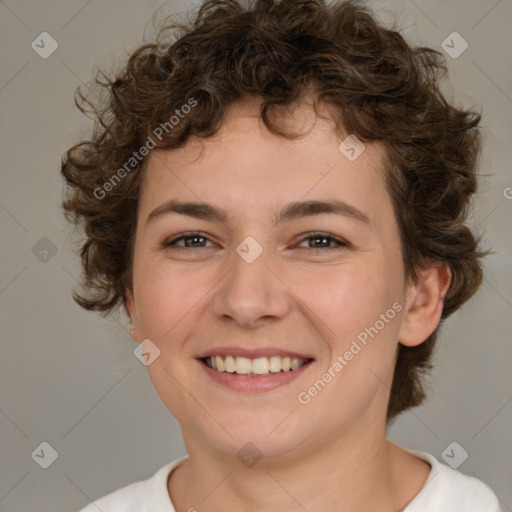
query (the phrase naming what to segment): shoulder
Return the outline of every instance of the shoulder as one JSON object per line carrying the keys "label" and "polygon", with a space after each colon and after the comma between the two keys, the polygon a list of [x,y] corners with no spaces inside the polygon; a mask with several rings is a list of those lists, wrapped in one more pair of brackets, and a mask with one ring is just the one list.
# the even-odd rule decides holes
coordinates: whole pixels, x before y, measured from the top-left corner
{"label": "shoulder", "polygon": [[147,480],[143,480],[132,483],[92,502],[78,512],[98,512],[99,509],[103,512],[174,512],[174,508],[170,500],[167,490],[167,482],[170,472],[187,459],[187,456],[177,459],[161,468]]}
{"label": "shoulder", "polygon": [[487,485],[477,478],[466,475],[442,463],[430,454],[412,450],[407,451],[428,462],[432,468],[428,478],[424,486],[403,512],[435,512],[439,510],[446,512],[502,512],[496,495]]}

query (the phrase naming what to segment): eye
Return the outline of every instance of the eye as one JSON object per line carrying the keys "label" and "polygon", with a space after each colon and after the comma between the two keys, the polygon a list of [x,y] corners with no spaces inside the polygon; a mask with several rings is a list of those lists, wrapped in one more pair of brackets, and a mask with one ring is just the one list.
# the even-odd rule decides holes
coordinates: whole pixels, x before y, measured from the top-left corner
{"label": "eye", "polygon": [[[162,247],[166,248],[174,246],[186,249],[187,248],[200,248],[207,247],[203,244],[210,239],[203,235],[203,233],[197,232],[190,232],[181,234],[164,242]],[[184,244],[177,244],[183,240]]]}
{"label": "eye", "polygon": [[[315,249],[317,252],[338,250],[342,248],[350,247],[349,243],[339,238],[327,233],[317,232],[308,234],[300,239],[297,247],[303,249]],[[183,249],[191,249],[204,248],[209,247],[205,244],[212,241],[203,233],[199,232],[189,232],[180,234],[172,238],[167,240],[162,244],[163,248],[168,248],[173,247]],[[308,242],[308,247],[300,247],[304,242]]]}
{"label": "eye", "polygon": [[[319,251],[330,251],[339,249],[349,247],[349,244],[345,241],[334,236],[326,233],[319,232],[310,233],[301,239],[299,245],[307,241],[308,241],[308,248],[315,249]],[[334,243],[336,245],[329,247],[326,245]]]}

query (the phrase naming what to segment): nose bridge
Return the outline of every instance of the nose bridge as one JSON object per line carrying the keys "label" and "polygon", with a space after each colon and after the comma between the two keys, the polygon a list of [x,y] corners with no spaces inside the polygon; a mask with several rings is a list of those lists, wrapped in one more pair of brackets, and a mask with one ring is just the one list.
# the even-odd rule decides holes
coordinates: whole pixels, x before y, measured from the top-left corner
{"label": "nose bridge", "polygon": [[276,278],[271,252],[265,249],[249,236],[234,251],[230,260],[231,269],[221,283],[221,287],[215,297],[214,304],[215,313],[219,316],[230,317],[238,323],[246,327],[254,326],[263,317],[281,317],[285,315],[289,306],[289,299],[285,291],[286,287]]}

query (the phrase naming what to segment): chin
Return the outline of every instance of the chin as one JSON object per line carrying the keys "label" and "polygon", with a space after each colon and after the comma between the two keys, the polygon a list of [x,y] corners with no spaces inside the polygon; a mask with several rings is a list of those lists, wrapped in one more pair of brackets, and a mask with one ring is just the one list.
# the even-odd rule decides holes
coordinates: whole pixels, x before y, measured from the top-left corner
{"label": "chin", "polygon": [[[306,443],[314,437],[313,429],[308,427],[299,417],[297,411],[281,409],[277,411],[271,411],[267,414],[251,412],[250,414],[225,416],[223,420],[219,415],[216,419],[225,427],[229,434],[217,423],[213,421],[206,423],[199,421],[194,430],[200,433],[201,437],[214,449],[219,451],[228,456],[240,458],[247,456],[251,458],[284,457]],[[184,437],[187,431],[183,429]],[[259,418],[254,418],[256,413]]]}

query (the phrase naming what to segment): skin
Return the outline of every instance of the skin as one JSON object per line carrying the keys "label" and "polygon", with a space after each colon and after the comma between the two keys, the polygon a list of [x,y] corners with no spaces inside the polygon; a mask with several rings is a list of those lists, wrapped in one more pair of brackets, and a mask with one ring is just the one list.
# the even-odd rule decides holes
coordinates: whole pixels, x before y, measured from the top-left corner
{"label": "skin", "polygon": [[[384,150],[377,143],[367,143],[364,152],[352,163],[337,148],[347,134],[336,134],[328,109],[318,118],[307,104],[280,117],[282,123],[306,135],[295,141],[271,134],[258,118],[257,101],[248,99],[231,107],[219,132],[209,139],[191,139],[183,149],[150,153],[141,190],[133,260],[133,287],[126,290],[126,303],[132,322],[132,338],[137,342],[149,338],[162,352],[147,369],[158,395],[180,424],[189,459],[171,474],[167,488],[177,511],[251,510],[396,512],[404,509],[425,484],[431,466],[386,439],[386,411],[398,344],[413,346],[422,343],[438,325],[450,279],[449,270],[439,262],[421,272],[416,283],[405,279],[398,228],[390,197],[384,185]],[[226,388],[210,379],[196,358],[211,347],[276,347],[312,355],[314,362],[292,382],[268,392],[246,393]],[[378,320],[396,302],[403,308],[306,406],[298,402],[298,393],[306,391],[349,347],[358,334]],[[340,199],[364,213],[369,223],[334,213],[313,215],[275,224],[273,214],[292,201]],[[209,203],[227,211],[227,224],[170,212],[147,221],[151,212],[171,199]],[[236,253],[236,248],[249,235],[264,249],[261,255],[250,265]],[[250,441],[264,456],[251,468],[244,466],[235,454]],[[188,231],[200,231],[202,237],[191,246],[162,246],[167,239]],[[305,238],[315,230],[349,242],[347,247]]]}

